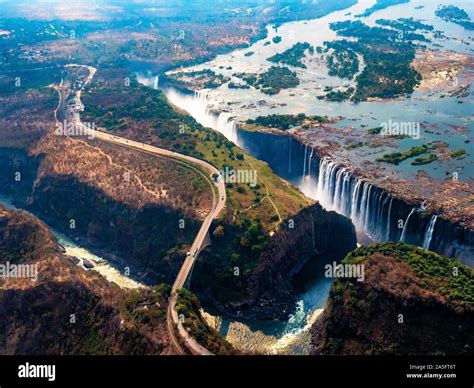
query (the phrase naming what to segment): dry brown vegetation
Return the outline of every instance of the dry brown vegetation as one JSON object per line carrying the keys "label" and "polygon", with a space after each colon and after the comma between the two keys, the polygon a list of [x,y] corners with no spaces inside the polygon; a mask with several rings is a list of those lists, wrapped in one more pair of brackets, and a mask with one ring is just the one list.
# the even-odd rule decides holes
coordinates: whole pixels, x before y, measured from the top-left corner
{"label": "dry brown vegetation", "polygon": [[365,279],[360,282],[354,279],[336,279],[331,290],[328,306],[323,315],[313,327],[313,352],[321,354],[472,354],[473,348],[472,337],[474,330],[472,317],[474,313],[472,306],[474,294],[472,269],[456,261],[419,248],[401,243],[384,243],[360,248],[350,253],[343,263],[364,265]]}
{"label": "dry brown vegetation", "polygon": [[34,150],[33,154],[46,153],[46,157],[43,161],[40,177],[44,175],[53,175],[74,176],[81,181],[96,187],[113,199],[139,209],[151,204],[166,204],[176,208],[188,209],[190,216],[197,217],[200,212],[200,217],[209,211],[212,203],[211,193],[206,182],[193,171],[177,164],[171,160],[141,153],[137,151],[104,143],[99,141],[60,137],[49,135]]}
{"label": "dry brown vegetation", "polygon": [[[22,212],[6,211],[0,207],[0,264],[14,258],[16,263],[38,265],[38,280],[5,278],[0,281],[0,307],[3,318],[0,323],[0,354],[168,354],[173,353],[168,336],[165,319],[167,303],[166,289],[162,288],[133,291],[122,289],[92,271],[87,271],[75,265],[63,254],[59,253],[55,240],[45,225],[32,216]],[[146,322],[140,321],[144,304],[151,305]],[[75,323],[70,322],[71,314],[75,315]]]}

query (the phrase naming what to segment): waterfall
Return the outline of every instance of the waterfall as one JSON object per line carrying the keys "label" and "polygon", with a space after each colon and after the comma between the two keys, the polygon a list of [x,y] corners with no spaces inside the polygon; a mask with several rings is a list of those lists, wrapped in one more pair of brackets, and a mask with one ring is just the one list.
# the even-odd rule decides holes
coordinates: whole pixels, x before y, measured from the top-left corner
{"label": "waterfall", "polygon": [[[382,192],[381,197],[385,196],[381,207],[378,207],[377,218],[376,216],[375,224],[378,225],[383,222],[383,214],[389,199],[389,195],[384,192]],[[385,231],[383,231],[379,229],[376,237],[379,241],[384,239],[387,234],[386,230],[389,230],[390,222],[390,216],[388,216]],[[386,241],[390,238],[386,237]],[[391,200],[392,202],[393,198],[392,196]]]}
{"label": "waterfall", "polygon": [[311,163],[313,155],[314,149],[315,148],[311,148],[311,151],[309,156],[308,165],[308,176],[311,176]]}
{"label": "waterfall", "polygon": [[349,214],[350,212],[350,207],[348,208],[350,205],[349,198],[351,190],[351,176],[349,171],[345,171],[343,174],[342,194],[340,204],[341,208],[340,209],[341,213],[345,214]]}
{"label": "waterfall", "polygon": [[181,109],[186,111],[205,127],[211,128],[219,132],[229,140],[236,144],[238,139],[237,136],[236,123],[229,113],[225,112],[221,112],[219,115],[213,112],[210,106],[207,94],[196,90],[193,94],[185,94],[173,88],[166,88],[163,91],[168,100]]}
{"label": "waterfall", "polygon": [[343,172],[343,170],[338,170],[336,173],[335,178],[335,182],[336,182],[334,191],[333,200],[333,204],[335,209],[338,209],[339,207],[339,202],[341,187],[341,181],[340,177]]}
{"label": "waterfall", "polygon": [[362,227],[366,226],[365,225],[361,220],[365,220],[365,219],[364,215],[367,208],[367,198],[368,190],[370,185],[369,183],[364,181],[363,184],[362,196],[359,209],[358,208],[357,219],[358,224]]}
{"label": "waterfall", "polygon": [[289,140],[289,150],[288,161],[289,159],[288,168],[288,172],[291,173],[291,158],[292,142],[292,138],[290,135]]}
{"label": "waterfall", "polygon": [[356,216],[357,202],[359,197],[360,187],[362,184],[362,180],[357,180],[357,182],[354,189],[352,194],[351,209],[350,218],[354,220],[355,220]]}
{"label": "waterfall", "polygon": [[395,220],[399,218],[400,214],[406,214],[406,205],[398,202],[394,196],[366,180],[357,178],[348,168],[339,165],[332,159],[325,157],[319,161],[319,172],[315,197],[325,209],[335,211],[350,218],[358,231],[361,231],[371,239],[378,242],[398,240],[421,246],[451,257],[466,257],[464,251],[456,247],[465,245],[465,243],[447,246],[440,245],[439,241],[434,239],[438,217],[437,215],[432,215],[426,228],[422,234],[414,233],[420,229],[415,227],[414,222],[419,222],[418,212],[422,212],[424,208],[412,207],[405,219],[401,232],[395,226]]}
{"label": "waterfall", "polygon": [[372,199],[371,195],[373,187],[371,184],[368,184],[369,187],[368,188],[366,196],[366,205],[364,213],[364,229],[367,231],[369,231],[369,217],[371,209],[372,209],[371,204],[371,199]]}
{"label": "waterfall", "polygon": [[409,214],[403,226],[402,233],[400,238],[400,242],[401,241],[405,242],[407,228],[409,221],[410,218],[415,211],[417,209],[413,208]]}
{"label": "waterfall", "polygon": [[391,198],[388,211],[387,220],[387,227],[386,236],[385,238],[388,242],[390,239],[390,232],[391,216],[391,212],[393,201],[393,197],[391,197]]}
{"label": "waterfall", "polygon": [[303,172],[302,179],[303,181],[306,175],[306,167],[307,151],[307,145],[305,145],[305,148],[303,162]]}
{"label": "waterfall", "polygon": [[393,198],[391,195],[379,189],[367,181],[355,177],[347,168],[341,167],[334,161],[327,158],[321,158],[319,166],[319,174],[317,188],[317,198],[324,208],[330,210],[334,210],[352,219],[357,228],[363,231],[372,238],[378,241],[385,241],[389,239],[390,235],[390,217],[392,208]]}
{"label": "waterfall", "polygon": [[152,76],[153,84],[153,89],[158,89],[159,77],[160,76],[154,76],[153,78]]}
{"label": "waterfall", "polygon": [[423,244],[423,248],[428,249],[429,249],[431,241],[433,236],[435,224],[437,219],[437,215],[433,215],[431,218],[426,231],[424,238]]}

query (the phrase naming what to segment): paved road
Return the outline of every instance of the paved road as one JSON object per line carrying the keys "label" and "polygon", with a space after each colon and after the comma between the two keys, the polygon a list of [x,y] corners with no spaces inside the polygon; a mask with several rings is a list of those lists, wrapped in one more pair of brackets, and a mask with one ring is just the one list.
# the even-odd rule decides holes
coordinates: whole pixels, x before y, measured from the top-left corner
{"label": "paved road", "polygon": [[[213,196],[213,205],[211,210],[202,224],[187,256],[172,287],[171,297],[169,305],[167,317],[169,334],[177,351],[182,354],[186,354],[179,342],[175,337],[175,328],[176,326],[182,339],[186,344],[188,349],[194,354],[209,355],[213,354],[196,342],[184,329],[175,310],[177,291],[184,286],[186,280],[200,252],[203,247],[213,219],[217,217],[221,211],[225,207],[226,199],[226,193],[224,181],[221,176],[217,183],[213,180],[212,175],[216,174],[220,175],[218,170],[206,161],[154,146],[117,136],[97,130],[92,131],[83,125],[84,130],[97,139],[122,146],[135,149],[139,151],[175,159],[185,163],[196,172],[204,176],[209,183]],[[60,101],[55,112],[55,118],[58,122],[57,112],[60,108],[66,118],[82,126],[79,113],[68,116],[68,111],[64,108],[66,97],[65,92],[61,87],[56,88],[60,97]],[[96,69],[88,66],[83,66],[89,69],[90,73],[84,85],[91,82]],[[80,101],[81,89],[75,93],[77,98]],[[207,176],[201,170],[209,172]],[[215,186],[217,189],[217,199],[216,197]],[[69,65],[72,66],[82,66],[80,65]]]}
{"label": "paved road", "polygon": [[[194,354],[207,355],[212,354],[189,336],[182,326],[175,308],[176,302],[176,292],[183,287],[190,272],[200,252],[204,245],[210,227],[214,218],[218,216],[220,212],[225,206],[226,196],[224,180],[220,178],[217,184],[212,179],[212,174],[220,174],[216,168],[205,161],[164,149],[120,137],[99,131],[94,131],[95,138],[112,143],[136,149],[145,152],[180,160],[200,166],[209,172],[209,176],[206,177],[209,182],[213,196],[213,205],[211,210],[202,224],[187,256],[172,287],[171,296],[168,311],[168,330],[176,348],[180,353],[184,354],[184,351],[178,342],[174,337],[174,328],[176,324],[181,337]],[[213,185],[217,186],[218,192],[217,200]]]}

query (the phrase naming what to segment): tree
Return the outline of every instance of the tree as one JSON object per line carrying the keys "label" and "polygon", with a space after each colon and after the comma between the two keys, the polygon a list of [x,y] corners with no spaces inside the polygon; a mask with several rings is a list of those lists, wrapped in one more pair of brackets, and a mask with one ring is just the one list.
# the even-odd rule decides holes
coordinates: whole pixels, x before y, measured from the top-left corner
{"label": "tree", "polygon": [[214,236],[217,237],[223,237],[224,235],[224,227],[221,225],[220,225],[216,227],[213,233]]}

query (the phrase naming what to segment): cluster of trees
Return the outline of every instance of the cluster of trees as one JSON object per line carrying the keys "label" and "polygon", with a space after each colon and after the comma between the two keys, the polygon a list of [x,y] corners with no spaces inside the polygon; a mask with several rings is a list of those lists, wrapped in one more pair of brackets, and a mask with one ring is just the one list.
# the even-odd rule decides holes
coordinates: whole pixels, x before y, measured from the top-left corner
{"label": "cluster of trees", "polygon": [[122,308],[122,313],[126,314],[135,324],[142,325],[152,323],[157,325],[165,320],[166,314],[166,308],[168,299],[171,293],[171,286],[165,283],[161,283],[150,290],[141,291],[132,293],[123,303]]}
{"label": "cluster of trees", "polygon": [[300,82],[297,74],[286,67],[273,66],[265,72],[259,75],[251,74],[244,76],[244,80],[249,84],[260,90],[264,93],[269,95],[278,94],[283,89],[292,88],[298,86]]}
{"label": "cluster of trees", "polygon": [[[135,80],[131,80],[131,85],[127,87],[113,83],[106,86],[100,84],[84,94],[85,111],[83,115],[83,120],[94,122],[99,126],[111,131],[124,131],[134,127],[133,123],[146,123],[148,129],[156,134],[161,141],[162,146],[172,147],[177,150],[199,157],[203,156],[196,151],[196,139],[191,134],[202,129],[201,125],[196,122],[191,116],[183,114],[173,109],[162,92],[141,85]],[[129,93],[129,88],[134,88],[133,99]],[[113,110],[109,104],[113,97],[114,103]],[[179,129],[185,129],[184,133]]]}
{"label": "cluster of trees", "polygon": [[460,8],[453,5],[449,5],[447,6],[443,6],[436,10],[435,15],[447,21],[451,21],[452,22],[460,25],[469,30],[474,30],[474,22],[471,21],[469,16],[466,11]]}
{"label": "cluster of trees", "polygon": [[329,101],[336,102],[341,102],[350,99],[355,90],[352,86],[346,89],[348,90],[339,90],[331,91],[324,96],[321,96],[317,98],[319,99],[325,99]]}
{"label": "cluster of trees", "polygon": [[[354,264],[363,262],[366,258],[374,254],[381,254],[387,257],[393,257],[408,264],[411,269],[419,276],[424,279],[423,284],[425,288],[435,292],[439,292],[452,302],[467,306],[474,304],[474,271],[470,268],[455,259],[445,257],[440,255],[415,246],[405,244],[402,242],[389,242],[387,243],[370,245],[361,247],[349,253],[343,262],[349,264]],[[453,276],[453,268],[457,268],[457,276]]]}
{"label": "cluster of trees", "polygon": [[429,150],[428,146],[424,144],[424,145],[413,147],[408,150],[404,152],[396,152],[388,154],[384,154],[382,158],[377,158],[376,161],[381,162],[385,162],[397,165],[401,162],[409,158],[421,155],[425,153]]}
{"label": "cluster of trees", "polygon": [[249,89],[250,87],[249,85],[245,84],[240,84],[232,82],[229,82],[227,86],[228,86],[229,89]]}
{"label": "cluster of trees", "polygon": [[197,297],[187,289],[183,288],[178,291],[178,298],[176,308],[179,316],[183,316],[184,318],[183,326],[197,342],[213,353],[218,355],[229,354],[237,354],[234,348],[215,330],[207,325],[207,324],[200,314],[201,305]]}
{"label": "cluster of trees", "polygon": [[[415,48],[409,36],[404,36],[402,42],[397,31],[378,27],[370,27],[359,21],[344,21],[330,24],[330,27],[340,35],[358,38],[358,41],[341,40],[338,44],[340,48],[360,53],[364,57],[365,69],[356,77],[357,87],[351,98],[355,101],[363,101],[370,97],[391,98],[411,94],[420,81],[422,76],[410,65],[415,55]],[[331,97],[342,98],[345,96],[339,94]]]}
{"label": "cluster of trees", "polygon": [[437,160],[439,158],[434,154],[428,154],[428,155],[417,158],[413,161],[410,163],[415,166],[419,165],[423,165],[428,164],[432,162]]}
{"label": "cluster of trees", "polygon": [[380,25],[387,26],[403,31],[413,31],[420,30],[429,31],[433,31],[434,27],[430,25],[417,21],[412,18],[398,18],[397,20],[383,19],[376,19],[376,23]]}
{"label": "cluster of trees", "polygon": [[358,16],[366,17],[376,12],[397,4],[406,3],[410,1],[408,0],[377,0],[375,4],[371,7],[367,9],[361,14],[357,15]]}
{"label": "cluster of trees", "polygon": [[346,48],[342,47],[345,43],[340,41],[333,42],[327,42],[327,47],[332,48],[333,52],[325,58],[329,69],[329,75],[333,76],[337,76],[343,78],[352,79],[359,70],[359,60],[356,54],[353,50]]}
{"label": "cluster of trees", "polygon": [[276,63],[280,63],[296,67],[306,68],[306,65],[302,63],[302,60],[305,56],[305,51],[309,50],[311,56],[314,51],[314,49],[309,43],[305,42],[303,43],[299,42],[287,50],[281,53],[276,54],[266,59],[269,61]]}
{"label": "cluster of trees", "polygon": [[275,128],[283,130],[287,130],[292,127],[301,125],[306,120],[315,121],[319,123],[327,123],[328,121],[327,117],[317,116],[307,116],[303,113],[295,115],[274,114],[266,116],[259,116],[254,119],[249,119],[245,122],[248,124],[256,124],[262,126],[271,128]]}

